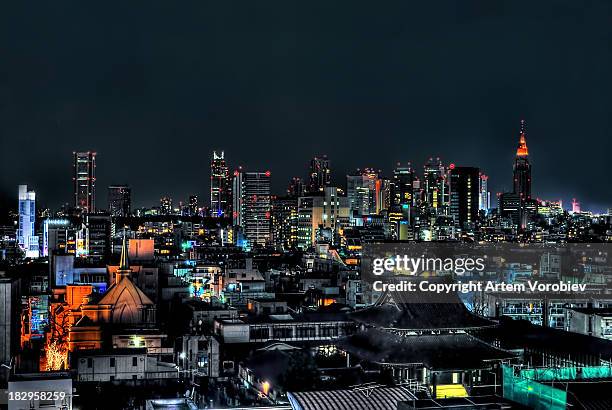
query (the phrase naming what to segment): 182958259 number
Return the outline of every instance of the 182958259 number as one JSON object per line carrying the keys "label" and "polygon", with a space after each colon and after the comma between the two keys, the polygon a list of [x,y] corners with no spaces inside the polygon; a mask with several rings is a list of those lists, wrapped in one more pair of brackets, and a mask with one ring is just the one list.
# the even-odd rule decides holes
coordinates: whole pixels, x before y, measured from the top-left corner
{"label": "182958259 number", "polygon": [[40,401],[63,400],[66,396],[66,392],[61,391],[57,392],[45,391],[35,392],[30,391],[26,392],[8,392],[8,401],[29,401],[31,400]]}

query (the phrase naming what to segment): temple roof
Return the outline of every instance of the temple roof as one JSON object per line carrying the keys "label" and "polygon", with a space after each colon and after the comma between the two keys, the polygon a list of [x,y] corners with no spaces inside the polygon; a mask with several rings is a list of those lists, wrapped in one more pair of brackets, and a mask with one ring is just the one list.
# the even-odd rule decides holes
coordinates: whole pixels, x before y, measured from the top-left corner
{"label": "temple roof", "polygon": [[359,310],[349,314],[349,318],[366,325],[382,328],[389,328],[401,330],[428,330],[471,329],[495,326],[496,324],[490,320],[476,315],[470,312],[459,298],[456,293],[446,294],[440,294],[433,292],[387,292],[381,299],[381,304]]}
{"label": "temple roof", "polygon": [[145,305],[154,305],[150,298],[139,288],[134,284],[130,278],[130,271],[128,258],[127,241],[124,230],[123,238],[121,256],[118,272],[118,276],[115,282],[104,294],[96,304],[103,305],[111,305],[116,306],[121,302],[135,307],[139,307]]}
{"label": "temple roof", "polygon": [[432,370],[452,370],[478,369],[490,367],[486,362],[514,358],[514,354],[494,347],[466,333],[431,335],[401,336],[388,332],[375,329],[367,330],[339,340],[338,347],[364,360],[375,363],[384,364],[409,365],[423,365]]}
{"label": "temple roof", "polygon": [[[104,294],[97,302],[90,303],[90,305],[110,305],[112,312],[112,322],[116,324],[130,324],[141,323],[144,319],[141,309],[145,306],[154,308],[155,306],[151,299],[130,279],[131,270],[129,267],[127,248],[127,241],[124,234],[122,249],[121,259],[115,282]],[[146,320],[153,319],[148,316]]]}

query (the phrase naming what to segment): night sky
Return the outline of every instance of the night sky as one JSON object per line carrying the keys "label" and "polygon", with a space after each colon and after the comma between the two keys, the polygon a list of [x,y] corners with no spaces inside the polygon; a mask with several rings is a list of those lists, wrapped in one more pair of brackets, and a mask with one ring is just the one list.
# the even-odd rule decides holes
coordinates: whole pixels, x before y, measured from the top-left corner
{"label": "night sky", "polygon": [[242,165],[248,170],[271,170],[275,192],[283,192],[291,176],[305,176],[309,157],[326,153],[332,162],[335,183],[342,184],[348,171],[367,166],[383,169],[388,175],[397,161],[411,161],[419,167],[432,155],[460,165],[477,166],[489,175],[494,192],[511,189],[511,172],[520,119],[527,120],[535,196],[550,199],[577,197],[587,207],[598,211],[612,205],[609,158],[612,151],[612,2],[567,0],[397,1],[161,1],[106,2],[68,1],[4,1],[0,7],[0,190],[3,207],[16,207],[17,184],[26,183],[36,189],[40,206],[56,207],[72,200],[71,157],[73,150],[98,151],[97,207],[106,207],[106,186],[115,183],[131,184],[135,206],[157,206],[160,195],[169,194],[178,202],[194,192],[207,200],[211,150],[225,149],[231,168]]}

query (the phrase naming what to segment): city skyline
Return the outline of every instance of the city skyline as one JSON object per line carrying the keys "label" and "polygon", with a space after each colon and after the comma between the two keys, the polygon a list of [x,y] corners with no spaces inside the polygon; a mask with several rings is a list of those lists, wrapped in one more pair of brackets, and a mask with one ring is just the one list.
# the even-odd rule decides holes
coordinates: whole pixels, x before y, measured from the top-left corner
{"label": "city skyline", "polygon": [[[335,169],[333,160],[324,153],[314,154],[304,165],[301,171],[284,170],[284,174],[293,175],[280,182],[271,177],[271,194],[284,197],[293,178],[298,177],[307,185],[314,161],[325,160],[331,171],[331,185],[346,190],[347,186],[347,177],[360,169],[373,169],[380,172],[383,177],[392,178],[393,170],[398,166],[402,167],[410,164],[417,175],[422,173],[424,165],[433,158],[441,161],[445,167],[478,167],[488,180],[492,175],[485,169],[479,168],[478,164],[464,164],[460,162],[448,161],[434,155],[424,160],[420,163],[415,161],[397,161],[392,168],[366,166],[358,167],[342,172]],[[159,191],[158,197],[143,199],[136,194],[136,199],[133,203],[134,208],[147,208],[159,206],[162,199],[167,197],[171,199],[176,206],[180,203],[188,204],[192,197],[197,197],[199,206],[207,207],[211,206],[211,184],[213,180],[213,172],[211,167],[215,160],[219,159],[223,160],[223,167],[227,167],[230,184],[235,171],[240,169],[247,172],[262,172],[264,168],[255,166],[250,168],[237,164],[233,164],[231,158],[226,158],[225,154],[226,150],[213,150],[209,156],[208,168],[203,171],[208,173],[210,183],[190,191],[177,193],[175,189],[173,194],[169,191]],[[490,203],[491,208],[497,208],[498,196],[504,192],[510,192],[517,189],[513,185],[512,174],[502,181],[493,177],[493,184],[486,182],[491,196]],[[131,191],[134,187],[125,177],[121,183],[112,183],[108,184],[97,182],[97,178],[93,178],[94,184],[98,184],[101,188],[98,193],[94,193],[93,200],[99,202],[100,206],[95,206],[96,210],[106,210],[109,198],[107,189],[119,185],[126,185]],[[520,157],[519,151],[524,150],[526,155],[525,139],[530,136],[525,119],[521,120],[519,124],[515,147],[517,156],[515,160]],[[565,209],[571,209],[571,202],[576,199],[574,195],[565,194],[554,197],[539,194],[536,176],[535,193],[533,199],[544,200],[561,200],[564,205]],[[51,205],[45,200],[38,199],[45,207],[55,211],[65,205],[74,206],[75,198]],[[592,206],[578,198],[583,210],[589,210],[595,212],[605,212],[611,207],[606,205]],[[91,150],[82,152],[72,152],[73,159],[80,155],[91,156],[98,162],[98,152]],[[75,184],[75,164],[72,177]],[[3,198],[5,202],[10,202],[10,198]],[[294,164],[294,168],[299,168],[299,164]]]}

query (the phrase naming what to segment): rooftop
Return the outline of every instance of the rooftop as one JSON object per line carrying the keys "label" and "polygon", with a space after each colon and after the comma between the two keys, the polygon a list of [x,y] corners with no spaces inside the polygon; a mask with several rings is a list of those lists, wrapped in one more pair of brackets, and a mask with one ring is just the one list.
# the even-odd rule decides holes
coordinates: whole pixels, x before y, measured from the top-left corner
{"label": "rooftop", "polygon": [[348,314],[352,319],[358,322],[375,327],[411,330],[458,329],[469,329],[495,326],[494,322],[469,312],[456,294],[439,294],[432,292],[388,292],[383,296],[380,304]]}
{"label": "rooftop", "polygon": [[309,392],[289,392],[288,397],[294,409],[305,410],[350,410],[365,409],[388,410],[396,410],[399,402],[406,401],[414,399],[414,397],[407,389],[400,387],[369,387],[365,386],[362,388],[357,388],[350,390],[313,391]]}
{"label": "rooftop", "polygon": [[520,349],[529,348],[577,357],[588,355],[602,359],[612,359],[612,341],[572,332],[534,325],[524,320],[513,320],[509,318],[501,318],[500,327],[480,330],[478,336],[490,342],[499,341],[504,349]]}
{"label": "rooftop", "polygon": [[339,340],[338,347],[366,361],[381,364],[410,365],[423,365],[430,369],[437,370],[448,370],[481,369],[490,367],[489,362],[514,358],[515,354],[494,347],[466,333],[431,335],[400,336],[392,333],[375,329],[370,329]]}
{"label": "rooftop", "polygon": [[568,308],[568,309],[581,313],[589,315],[604,316],[612,316],[612,308],[580,308],[574,307],[576,308]]}

